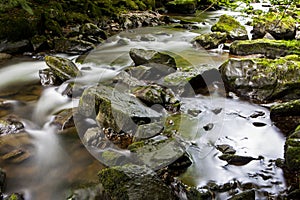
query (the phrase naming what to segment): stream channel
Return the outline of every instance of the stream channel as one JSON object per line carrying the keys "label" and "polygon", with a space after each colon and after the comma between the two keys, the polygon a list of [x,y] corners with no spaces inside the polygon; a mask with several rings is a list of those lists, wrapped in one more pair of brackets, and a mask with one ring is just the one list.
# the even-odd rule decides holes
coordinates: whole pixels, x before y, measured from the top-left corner
{"label": "stream channel", "polygon": [[[7,172],[7,180],[6,193],[17,192],[23,192],[26,199],[66,199],[67,191],[73,186],[97,180],[97,174],[104,166],[88,152],[82,143],[80,138],[74,129],[58,134],[56,128],[50,123],[55,113],[63,109],[76,107],[79,99],[73,99],[61,94],[61,87],[42,87],[39,81],[38,71],[47,67],[44,61],[24,56],[18,56],[1,63],[0,74],[0,95],[1,101],[9,106],[4,108],[0,107],[0,117],[14,115],[21,119],[25,127],[24,133],[2,136],[0,140],[0,166]],[[237,181],[241,185],[251,184],[256,185],[256,199],[267,199],[265,193],[276,196],[286,189],[282,169],[275,167],[275,159],[283,158],[284,136],[270,121],[268,107],[241,100],[232,93],[230,98],[224,96],[220,89],[216,88],[213,93],[206,95],[196,95],[196,97],[182,97],[182,111],[195,110],[199,113],[195,118],[197,122],[195,127],[183,127],[194,134],[184,139],[191,144],[187,150],[192,159],[193,163],[179,178],[187,185],[201,187],[209,183],[223,184]],[[166,27],[149,27],[123,32],[110,38],[96,49],[89,54],[88,58],[97,60],[97,64],[78,64],[79,70],[88,67],[91,73],[86,73],[85,78],[89,81],[99,68],[109,66],[112,62],[117,63],[112,69],[125,66],[132,63],[128,53],[131,48],[140,48],[171,52],[181,56],[195,66],[202,64],[208,64],[218,68],[230,55],[221,48],[209,51],[193,46],[190,42],[198,33],[182,29],[174,29]],[[222,144],[227,144],[235,148],[238,154],[256,158],[262,155],[263,159],[255,160],[243,166],[229,165],[217,157],[222,154],[215,147]],[[205,12],[204,23],[197,24],[200,28],[198,32],[208,32],[211,26],[221,14],[228,13],[228,11]],[[21,151],[23,154],[7,160],[2,157],[10,151]],[[227,193],[221,194],[215,199],[227,199]],[[57,55],[75,60],[77,56]],[[210,124],[209,130],[202,128]],[[146,41],[140,38],[152,38]],[[241,13],[229,13],[233,15]],[[241,17],[241,21],[247,21]]]}

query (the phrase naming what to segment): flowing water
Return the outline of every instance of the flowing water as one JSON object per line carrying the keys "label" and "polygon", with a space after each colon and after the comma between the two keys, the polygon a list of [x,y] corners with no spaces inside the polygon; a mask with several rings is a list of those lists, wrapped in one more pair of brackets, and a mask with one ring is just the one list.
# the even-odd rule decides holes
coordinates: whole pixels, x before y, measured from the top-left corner
{"label": "flowing water", "polygon": [[[104,167],[100,162],[92,157],[82,144],[80,139],[74,130],[59,135],[57,128],[49,123],[57,111],[77,106],[78,99],[73,100],[61,94],[61,87],[43,87],[39,85],[38,70],[46,67],[45,62],[26,57],[17,57],[1,63],[0,74],[0,99],[10,107],[0,110],[1,117],[12,114],[20,118],[25,125],[24,133],[0,137],[0,166],[7,172],[7,188],[6,193],[15,192],[24,192],[26,199],[64,199],[68,188],[84,183],[97,181],[97,172]],[[187,149],[193,160],[192,166],[178,178],[188,185],[201,187],[209,183],[223,184],[232,181],[236,181],[242,186],[250,183],[256,185],[258,199],[268,199],[262,195],[266,192],[276,195],[285,189],[285,183],[281,169],[275,166],[274,159],[283,158],[284,137],[271,122],[269,118],[269,110],[262,106],[243,101],[233,95],[229,98],[225,98],[222,94],[222,87],[209,95],[182,98],[182,111],[197,110],[199,114],[195,118],[198,122],[196,127],[190,127],[195,131],[193,137],[187,139],[192,145]],[[131,47],[153,49],[161,51],[170,52],[183,58],[195,66],[203,64],[208,64],[217,68],[229,57],[228,53],[221,48],[208,51],[193,46],[189,41],[198,34],[185,30],[157,27],[155,28],[145,28],[124,32],[107,40],[107,42],[101,45],[85,59],[86,63],[93,62],[93,64],[78,65],[83,69],[88,65],[90,71],[87,71],[81,81],[92,80],[94,72],[105,69],[115,74],[114,69],[126,66],[131,63],[128,53]],[[227,144],[233,146],[239,155],[251,156],[257,158],[262,155],[263,159],[253,161],[246,165],[241,166],[229,165],[217,157],[222,154],[216,149],[216,145]],[[218,16],[225,12],[210,12],[204,17],[209,27]],[[21,156],[17,155],[7,159],[3,158],[10,152],[15,150],[22,152]],[[227,194],[222,194],[216,199],[225,199]],[[209,124],[212,126],[208,131],[202,128]],[[203,27],[203,32],[207,32],[207,28]]]}

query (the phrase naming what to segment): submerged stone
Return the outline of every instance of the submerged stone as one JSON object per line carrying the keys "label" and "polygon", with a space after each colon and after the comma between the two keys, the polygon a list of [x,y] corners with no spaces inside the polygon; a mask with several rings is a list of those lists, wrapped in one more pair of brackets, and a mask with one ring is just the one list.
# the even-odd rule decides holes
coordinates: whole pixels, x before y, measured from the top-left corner
{"label": "submerged stone", "polygon": [[235,165],[240,166],[245,165],[254,160],[258,160],[261,158],[255,158],[248,156],[242,156],[229,153],[226,153],[218,157],[222,160],[227,161],[227,163],[231,165]]}
{"label": "submerged stone", "polygon": [[121,167],[113,167],[105,169],[99,172],[98,176],[101,183],[102,183],[105,190],[110,195],[112,199],[132,200],[151,199],[164,199],[173,200],[177,199],[175,194],[171,190],[162,180],[157,177],[156,173],[149,168],[144,166],[130,165],[126,165]]}
{"label": "submerged stone", "polygon": [[195,41],[198,46],[199,44],[202,48],[207,49],[211,49],[218,48],[219,45],[226,42],[227,36],[227,34],[226,33],[218,32],[214,32],[210,33],[206,33],[198,36],[193,39],[193,41]]}
{"label": "submerged stone", "polygon": [[248,36],[246,28],[242,25],[234,18],[231,16],[225,15],[221,15],[217,23],[212,26],[211,29],[214,32],[225,32],[227,35],[229,39],[236,40],[247,40],[248,38]]}
{"label": "submerged stone", "polygon": [[104,200],[111,200],[110,196],[107,193],[104,189],[102,184],[96,183],[94,184],[88,184],[78,188],[72,189],[72,190],[68,196],[67,199],[70,200],[97,200],[95,199]]}
{"label": "submerged stone", "polygon": [[53,56],[46,56],[45,58],[45,62],[54,73],[61,81],[65,81],[78,76],[82,74],[81,73],[75,64],[70,60],[66,58],[59,57]]}
{"label": "submerged stone", "polygon": [[300,100],[289,101],[291,102],[282,103],[278,104],[271,107],[270,113],[270,117],[271,119],[274,123],[283,133],[288,134],[294,131],[296,127],[300,124]]}
{"label": "submerged stone", "polygon": [[227,91],[235,92],[238,96],[260,102],[269,102],[277,100],[287,100],[298,99],[300,96],[300,92],[299,87],[300,81],[299,77],[300,73],[300,61],[298,56],[286,56],[286,57],[274,60],[257,58],[251,59],[229,59],[221,65],[219,69]]}
{"label": "submerged stone", "polygon": [[111,87],[102,85],[103,86],[96,86],[86,89],[81,97],[79,105],[79,112],[85,116],[97,115],[96,119],[102,127],[108,128],[112,128],[114,131],[119,132],[121,131],[134,133],[136,130],[138,125],[145,124],[157,121],[161,118],[161,114],[149,108],[144,105],[133,96],[125,92],[118,91],[118,90]]}
{"label": "submerged stone", "polygon": [[300,55],[300,41],[298,40],[292,40],[288,41],[284,40],[280,40],[260,39],[256,39],[258,40],[237,41],[233,42],[230,46],[230,52],[231,54],[240,55],[245,56],[243,55],[262,54],[266,56],[266,57],[275,58],[279,57],[293,54]]}

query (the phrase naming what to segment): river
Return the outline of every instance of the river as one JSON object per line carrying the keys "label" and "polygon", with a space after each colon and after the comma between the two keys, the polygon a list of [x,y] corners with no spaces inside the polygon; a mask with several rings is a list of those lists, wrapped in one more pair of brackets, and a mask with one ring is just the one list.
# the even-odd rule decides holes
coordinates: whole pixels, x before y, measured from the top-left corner
{"label": "river", "polygon": [[[101,163],[89,153],[74,130],[70,130],[62,134],[58,134],[57,128],[49,123],[56,112],[66,108],[77,107],[78,98],[71,99],[61,94],[59,87],[41,87],[39,80],[38,71],[47,67],[44,61],[25,56],[17,56],[1,63],[0,74],[0,99],[10,107],[0,110],[1,117],[12,115],[17,116],[26,127],[23,133],[0,137],[0,166],[7,172],[7,180],[6,193],[17,192],[23,192],[26,199],[66,199],[69,188],[82,184],[97,181],[97,172],[104,167]],[[193,136],[186,139],[193,144],[187,150],[192,157],[193,163],[184,174],[179,177],[186,185],[202,187],[209,183],[224,184],[230,182],[236,182],[240,185],[252,184],[256,185],[257,199],[268,199],[264,194],[268,192],[269,196],[275,196],[286,188],[282,170],[275,166],[275,160],[283,157],[283,153],[285,138],[269,119],[269,110],[265,106],[242,101],[233,94],[227,99],[222,93],[222,88],[216,88],[215,92],[208,95],[200,95],[182,98],[182,111],[199,110],[198,121],[195,127],[190,127],[193,132]],[[195,47],[189,42],[200,32],[207,32],[218,16],[227,12],[225,10],[205,13],[205,23],[199,23],[200,30],[195,32],[186,30],[161,27],[142,28],[121,33],[110,38],[87,56],[85,62],[89,63],[93,61],[94,65],[78,64],[79,68],[89,67],[91,72],[95,72],[102,67],[118,68],[128,65],[131,61],[128,53],[131,48],[143,48],[171,52],[182,57],[195,66],[202,64],[208,64],[218,68],[230,55],[221,48],[209,51]],[[215,147],[222,144],[227,144],[233,146],[239,155],[251,156],[256,158],[262,156],[262,160],[255,160],[246,165],[241,166],[229,165],[217,157],[221,154]],[[11,151],[20,151],[21,153],[9,159],[3,159]],[[214,127],[207,131],[201,128],[211,123]],[[221,194],[215,199],[225,199],[227,194]],[[85,73],[86,78],[90,80],[93,73]],[[77,57],[70,57],[66,55],[59,55],[73,60]],[[140,38],[148,38],[146,41]]]}

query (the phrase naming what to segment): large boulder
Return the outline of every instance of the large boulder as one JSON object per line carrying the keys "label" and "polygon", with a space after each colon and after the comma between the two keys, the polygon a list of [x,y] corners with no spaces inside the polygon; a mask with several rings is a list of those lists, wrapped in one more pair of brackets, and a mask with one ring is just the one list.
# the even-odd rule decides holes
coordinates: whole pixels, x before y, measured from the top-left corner
{"label": "large boulder", "polygon": [[300,100],[289,101],[291,102],[282,103],[278,104],[271,107],[270,114],[271,119],[274,123],[283,133],[288,134],[289,134],[294,131],[296,127],[300,124]]}
{"label": "large boulder", "polygon": [[193,41],[195,41],[197,45],[199,45],[204,48],[207,49],[211,49],[218,48],[219,45],[225,42],[226,42],[227,36],[227,34],[226,33],[218,32],[211,32],[213,33],[208,33],[202,34],[194,38]]}
{"label": "large boulder", "polygon": [[242,25],[234,18],[231,16],[226,15],[222,15],[221,17],[220,15],[219,21],[211,27],[211,30],[214,32],[224,32],[226,33],[228,38],[234,40],[247,40],[248,38],[248,34],[246,28]]}
{"label": "large boulder", "polygon": [[155,172],[150,169],[146,167],[134,165],[127,165],[120,167],[113,167],[105,169],[99,172],[98,176],[104,188],[111,197],[113,199],[131,200],[154,199],[164,199],[173,200],[177,199],[174,193],[162,180],[158,178]]}
{"label": "large boulder", "polygon": [[251,31],[253,39],[263,38],[264,37],[266,33],[270,33],[275,39],[295,39],[296,31],[296,21],[292,16],[286,15],[282,17],[278,17],[278,15],[282,16],[282,14],[271,12],[258,16],[253,19],[253,30]]}
{"label": "large boulder", "polygon": [[299,82],[300,68],[300,63],[299,56],[287,56],[276,60],[258,58],[252,59],[229,59],[221,65],[219,69],[227,91],[235,92],[238,96],[258,102],[270,102],[276,100],[287,100],[298,99],[300,96]]}
{"label": "large boulder", "polygon": [[96,119],[102,127],[108,128],[109,127],[118,132],[122,131],[127,132],[135,132],[137,125],[150,123],[158,120],[161,118],[161,114],[144,105],[137,99],[133,96],[128,93],[119,91],[109,86],[96,86],[86,89],[81,97],[79,105],[79,112],[85,116],[89,117],[95,114],[97,115]]}
{"label": "large boulder", "polygon": [[266,56],[267,57],[273,58],[294,54],[300,55],[300,41],[298,40],[284,41],[286,40],[278,40],[260,39],[256,39],[258,40],[237,41],[233,42],[230,46],[230,53],[232,54],[239,55],[243,55],[262,54]]}
{"label": "large boulder", "polygon": [[75,78],[81,74],[81,73],[75,64],[70,60],[69,59],[55,56],[47,56],[46,55],[45,60],[46,63],[53,72],[61,81],[65,81],[71,79],[71,78]]}

